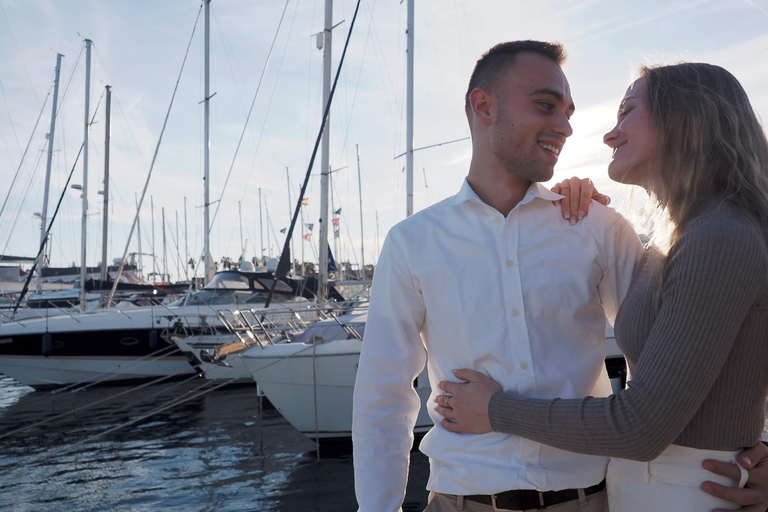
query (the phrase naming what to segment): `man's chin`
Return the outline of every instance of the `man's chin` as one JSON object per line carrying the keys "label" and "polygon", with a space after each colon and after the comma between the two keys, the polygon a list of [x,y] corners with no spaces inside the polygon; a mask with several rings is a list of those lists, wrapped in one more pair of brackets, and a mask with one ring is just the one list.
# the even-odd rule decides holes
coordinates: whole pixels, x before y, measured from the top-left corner
{"label": "man's chin", "polygon": [[552,179],[554,175],[554,167],[547,168],[541,169],[534,173],[533,174],[529,181],[542,183],[548,181]]}

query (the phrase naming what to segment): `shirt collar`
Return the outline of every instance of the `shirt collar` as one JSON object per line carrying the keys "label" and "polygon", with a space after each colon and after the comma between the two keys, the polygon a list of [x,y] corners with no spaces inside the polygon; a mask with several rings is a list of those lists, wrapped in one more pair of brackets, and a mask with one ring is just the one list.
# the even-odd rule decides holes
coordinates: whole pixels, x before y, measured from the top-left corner
{"label": "shirt collar", "polygon": [[[525,195],[518,205],[522,205],[532,201],[533,199],[540,198],[549,201],[556,201],[561,199],[565,196],[553,192],[540,183],[534,182],[530,186]],[[466,176],[459,191],[454,197],[454,204],[457,205],[470,201],[486,205],[486,203],[482,201],[469,184]]]}

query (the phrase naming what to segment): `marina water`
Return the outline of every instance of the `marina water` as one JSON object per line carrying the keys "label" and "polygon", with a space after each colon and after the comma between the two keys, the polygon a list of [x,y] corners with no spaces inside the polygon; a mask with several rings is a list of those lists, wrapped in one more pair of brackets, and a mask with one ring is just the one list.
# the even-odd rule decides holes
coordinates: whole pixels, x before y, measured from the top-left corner
{"label": "marina water", "polygon": [[[351,445],[321,446],[319,461],[314,443],[295,430],[271,407],[260,408],[254,385],[229,386],[211,391],[204,379],[155,384],[138,389],[128,386],[93,388],[74,393],[36,392],[0,375],[0,435],[34,424],[38,426],[0,438],[0,510],[17,512],[80,511],[356,511]],[[420,511],[426,506],[428,461],[419,451],[413,451],[404,511]],[[141,419],[161,406],[181,397],[192,399]],[[101,401],[98,405],[75,411],[86,405]],[[136,422],[117,429],[131,420]]]}

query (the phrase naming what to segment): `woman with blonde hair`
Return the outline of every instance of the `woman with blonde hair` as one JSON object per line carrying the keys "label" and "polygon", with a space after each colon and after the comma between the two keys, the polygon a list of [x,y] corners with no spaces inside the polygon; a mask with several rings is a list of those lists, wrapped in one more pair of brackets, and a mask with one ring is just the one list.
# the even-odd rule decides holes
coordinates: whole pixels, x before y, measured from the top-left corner
{"label": "woman with blonde hair", "polygon": [[507,432],[570,451],[612,457],[606,476],[611,511],[703,511],[719,507],[730,510],[734,505],[701,492],[700,483],[708,478],[701,466],[705,458],[731,462],[740,451],[757,443],[763,429],[768,382],[768,143],[746,94],[736,78],[721,67],[697,63],[641,68],[640,78],[630,86],[619,108],[616,125],[603,139],[614,152],[608,171],[612,180],[644,187],[667,213],[673,225],[665,250],[649,248],[635,271],[632,284],[614,325],[616,340],[627,359],[632,377],[625,390],[609,397],[553,400],[508,395],[486,375],[466,369],[453,372],[459,382],[440,382],[444,394],[436,398],[444,429],[458,433]]}

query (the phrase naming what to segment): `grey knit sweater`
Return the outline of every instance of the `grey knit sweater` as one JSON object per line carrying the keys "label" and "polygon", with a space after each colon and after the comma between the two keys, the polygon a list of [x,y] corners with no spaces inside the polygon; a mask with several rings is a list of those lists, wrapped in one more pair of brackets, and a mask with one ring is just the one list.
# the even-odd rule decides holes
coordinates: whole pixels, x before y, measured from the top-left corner
{"label": "grey knit sweater", "polygon": [[768,378],[768,256],[762,233],[733,207],[720,206],[691,221],[671,250],[661,280],[662,257],[649,250],[636,269],[632,284],[618,315],[615,328],[616,340],[630,364],[632,379],[621,393],[604,398],[554,399],[518,398],[499,392],[490,400],[489,413],[493,431],[515,434],[562,449],[589,454],[648,461],[655,458],[671,443],[701,449],[735,449],[754,445],[763,429]]}

